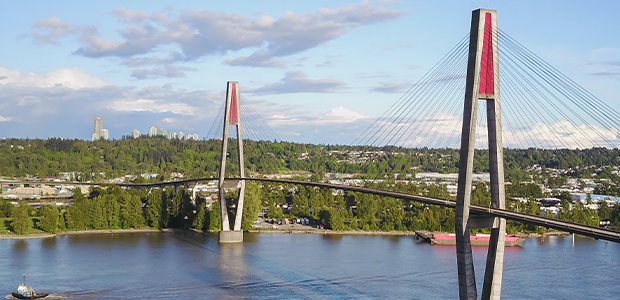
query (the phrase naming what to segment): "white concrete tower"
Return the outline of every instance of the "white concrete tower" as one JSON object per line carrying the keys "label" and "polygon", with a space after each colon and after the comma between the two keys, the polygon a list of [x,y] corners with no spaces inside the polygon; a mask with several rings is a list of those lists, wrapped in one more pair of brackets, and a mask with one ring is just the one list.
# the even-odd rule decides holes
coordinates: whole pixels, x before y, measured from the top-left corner
{"label": "white concrete tower", "polygon": [[472,173],[475,143],[476,121],[478,110],[478,100],[482,99],[486,100],[487,108],[489,159],[492,207],[505,209],[505,202],[501,116],[500,85],[497,35],[497,14],[495,10],[481,9],[472,12],[469,53],[466,86],[460,156],[456,214],[457,263],[458,267],[459,293],[460,299],[477,299],[477,292],[470,239],[469,228],[491,228],[491,238],[487,256],[487,262],[483,288],[482,299],[499,299],[501,292],[506,220],[502,218],[470,218],[470,204],[472,188]]}

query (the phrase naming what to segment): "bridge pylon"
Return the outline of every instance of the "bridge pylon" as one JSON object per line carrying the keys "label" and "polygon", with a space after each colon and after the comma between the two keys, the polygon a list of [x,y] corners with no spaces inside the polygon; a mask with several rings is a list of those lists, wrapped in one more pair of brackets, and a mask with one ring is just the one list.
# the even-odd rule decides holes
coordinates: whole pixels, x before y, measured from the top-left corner
{"label": "bridge pylon", "polygon": [[476,122],[478,110],[478,100],[486,99],[487,111],[491,201],[494,208],[505,209],[505,198],[503,164],[503,154],[498,53],[497,14],[495,10],[479,9],[472,12],[469,50],[460,155],[456,213],[456,229],[459,294],[460,299],[478,299],[469,231],[472,228],[491,228],[491,237],[488,252],[483,288],[482,299],[500,299],[506,228],[506,220],[502,218],[481,218],[469,215],[472,186],[472,174],[475,142]]}
{"label": "bridge pylon", "polygon": [[222,142],[222,151],[220,169],[220,174],[218,183],[219,197],[221,213],[221,230],[219,234],[219,243],[236,243],[243,242],[243,233],[241,229],[242,218],[245,188],[245,181],[241,180],[236,185],[239,189],[239,198],[236,207],[236,213],[232,231],[228,215],[225,197],[225,186],[224,184],[228,146],[229,129],[231,125],[235,125],[237,133],[239,169],[241,178],[245,178],[244,163],[244,158],[242,132],[240,109],[239,86],[239,82],[229,81],[227,85],[226,103]]}

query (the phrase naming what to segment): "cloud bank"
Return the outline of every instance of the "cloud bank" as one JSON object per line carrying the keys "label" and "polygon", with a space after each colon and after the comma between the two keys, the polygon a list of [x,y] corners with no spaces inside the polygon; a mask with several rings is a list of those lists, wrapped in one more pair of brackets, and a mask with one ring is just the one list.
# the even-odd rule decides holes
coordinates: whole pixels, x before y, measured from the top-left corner
{"label": "cloud bank", "polygon": [[[114,57],[123,60],[126,66],[135,63],[155,65],[187,62],[207,57],[234,55],[224,59],[224,63],[233,66],[264,67],[283,67],[285,63],[282,58],[308,50],[324,44],[360,27],[395,20],[408,14],[410,12],[390,8],[387,2],[365,1],[333,9],[323,8],[304,14],[288,11],[277,18],[264,14],[253,18],[233,13],[224,13],[207,10],[186,10],[177,15],[159,12],[150,13],[122,8],[113,9],[112,14],[123,27],[118,32],[120,39],[103,38],[95,26],[83,25],[72,25],[54,16],[48,19],[41,19],[33,26],[37,29],[28,35],[38,44],[58,44],[61,38],[74,35],[81,45],[72,54],[92,58]],[[138,69],[132,74],[137,80],[158,76],[179,77],[179,73],[161,69],[153,71]],[[168,59],[161,60],[162,55],[152,55],[171,49],[177,49],[168,54]],[[236,55],[240,50],[250,51],[250,55]]]}

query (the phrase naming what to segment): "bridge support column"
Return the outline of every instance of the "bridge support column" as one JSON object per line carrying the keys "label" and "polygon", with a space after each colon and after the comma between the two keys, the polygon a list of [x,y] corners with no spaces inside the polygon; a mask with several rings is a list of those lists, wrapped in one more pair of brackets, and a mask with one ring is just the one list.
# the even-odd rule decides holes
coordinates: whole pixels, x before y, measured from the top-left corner
{"label": "bridge support column", "polygon": [[238,155],[240,174],[241,179],[245,177],[242,131],[240,110],[239,87],[238,82],[228,82],[227,86],[226,107],[225,112],[222,145],[222,154],[221,158],[219,182],[218,183],[221,214],[221,230],[219,236],[220,243],[232,243],[243,242],[243,232],[241,231],[245,186],[245,181],[243,180],[238,184],[239,192],[239,198],[236,207],[236,213],[232,232],[230,228],[231,225],[229,220],[225,196],[224,180],[225,176],[229,129],[230,125],[236,125],[238,148]]}
{"label": "bridge support column", "polygon": [[219,242],[222,243],[236,243],[243,242],[243,231],[239,230],[229,230],[227,231],[220,231],[219,234]]}
{"label": "bridge support column", "polygon": [[501,294],[501,284],[502,278],[506,223],[505,219],[498,218],[491,222],[478,222],[469,216],[472,187],[472,174],[475,143],[476,122],[478,111],[478,99],[485,99],[487,103],[487,108],[489,160],[491,179],[491,198],[492,206],[498,208],[505,208],[501,114],[497,34],[497,16],[494,10],[479,9],[472,12],[469,53],[461,143],[456,211],[456,222],[457,258],[460,299],[478,299],[470,240],[469,229],[492,224],[490,245],[488,250],[482,299],[499,299]]}

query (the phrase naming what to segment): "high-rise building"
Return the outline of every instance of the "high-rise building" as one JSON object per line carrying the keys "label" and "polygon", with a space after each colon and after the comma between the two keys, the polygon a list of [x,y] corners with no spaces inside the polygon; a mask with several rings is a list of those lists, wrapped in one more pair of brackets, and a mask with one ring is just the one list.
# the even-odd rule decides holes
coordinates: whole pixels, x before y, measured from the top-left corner
{"label": "high-rise building", "polygon": [[109,138],[109,134],[108,130],[104,129],[103,126],[103,118],[101,117],[95,117],[94,120],[94,132],[91,136],[92,141],[94,141],[102,138],[107,140]]}
{"label": "high-rise building", "polygon": [[140,133],[137,129],[133,129],[132,134],[133,138],[138,138],[140,137]]}
{"label": "high-rise building", "polygon": [[149,126],[148,133],[150,137],[152,137],[157,135],[158,133],[158,129],[156,127],[152,126],[150,128]]}
{"label": "high-rise building", "polygon": [[171,138],[171,134],[170,130],[161,129],[157,129],[157,135],[162,136],[163,136],[169,139]]}
{"label": "high-rise building", "polygon": [[103,118],[101,117],[95,117],[94,120],[94,133],[101,137],[102,136],[101,134],[103,127]]}

